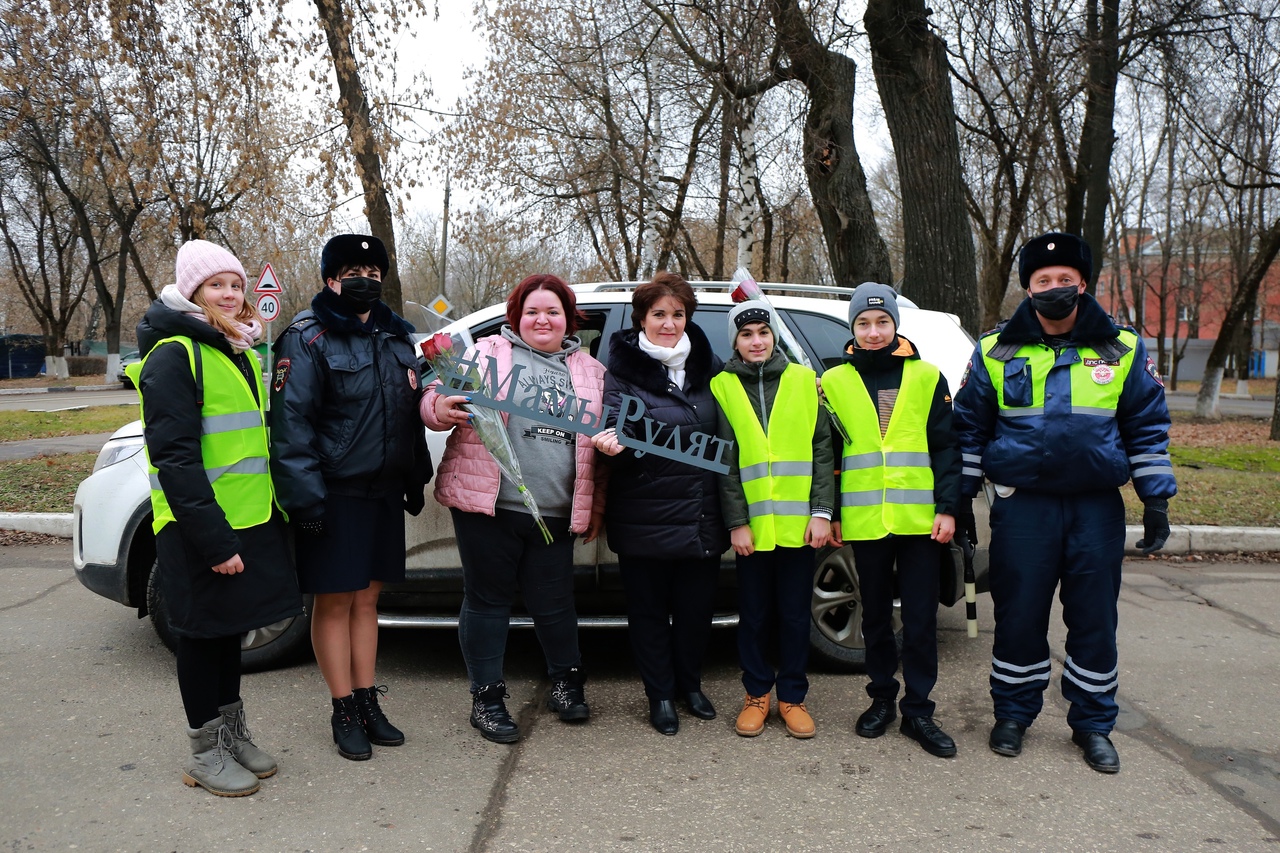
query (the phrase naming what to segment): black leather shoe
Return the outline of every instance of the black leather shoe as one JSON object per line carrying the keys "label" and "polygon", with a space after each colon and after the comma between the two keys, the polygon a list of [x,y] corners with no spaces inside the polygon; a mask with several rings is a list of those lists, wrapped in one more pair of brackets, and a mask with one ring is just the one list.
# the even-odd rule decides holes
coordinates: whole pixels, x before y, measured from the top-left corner
{"label": "black leather shoe", "polygon": [[884,734],[889,723],[897,717],[894,700],[875,699],[869,708],[861,714],[857,721],[855,729],[858,735],[868,738],[877,738]]}
{"label": "black leather shoe", "polygon": [[1097,732],[1088,732],[1074,731],[1072,737],[1073,742],[1082,748],[1085,762],[1096,771],[1104,773],[1117,773],[1120,769],[1120,761],[1117,751],[1107,735]]}
{"label": "black leather shoe", "polygon": [[957,749],[953,739],[938,727],[931,716],[905,716],[902,721],[900,731],[905,735],[920,743],[925,751],[937,757],[952,757],[956,755]]}
{"label": "black leather shoe", "polygon": [[675,705],[673,700],[651,700],[649,701],[650,711],[650,722],[654,729],[665,735],[674,735],[678,732],[679,724]]}
{"label": "black leather shoe", "polygon": [[703,720],[711,720],[716,718],[717,714],[716,710],[708,698],[700,689],[686,694],[687,707],[691,714]]}
{"label": "black leather shoe", "polygon": [[372,754],[371,744],[365,731],[361,725],[354,695],[332,699],[333,711],[331,721],[334,742],[341,756],[350,760],[361,761],[370,759]]}
{"label": "black leather shoe", "polygon": [[1019,723],[1009,720],[999,720],[992,729],[989,739],[989,746],[992,751],[1000,755],[1014,757],[1020,755],[1022,748],[1022,740],[1026,727]]}

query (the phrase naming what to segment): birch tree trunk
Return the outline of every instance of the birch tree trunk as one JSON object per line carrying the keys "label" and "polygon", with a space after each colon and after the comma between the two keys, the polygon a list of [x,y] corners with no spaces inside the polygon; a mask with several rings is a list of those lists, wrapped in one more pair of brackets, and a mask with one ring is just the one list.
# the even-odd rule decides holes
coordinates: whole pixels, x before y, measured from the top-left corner
{"label": "birch tree trunk", "polygon": [[740,151],[739,178],[741,198],[738,214],[738,232],[737,265],[748,271],[752,269],[755,240],[755,226],[760,217],[758,177],[758,163],[755,142],[756,116],[756,99],[748,99],[740,103],[741,111],[739,119],[739,145]]}

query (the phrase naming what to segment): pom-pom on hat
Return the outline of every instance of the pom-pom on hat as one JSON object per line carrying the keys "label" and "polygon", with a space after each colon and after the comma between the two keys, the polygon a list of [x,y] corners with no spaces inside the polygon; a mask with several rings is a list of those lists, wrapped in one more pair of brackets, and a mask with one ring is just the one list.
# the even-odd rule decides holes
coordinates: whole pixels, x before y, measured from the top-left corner
{"label": "pom-pom on hat", "polygon": [[891,316],[896,331],[900,326],[900,318],[895,291],[890,285],[873,282],[864,282],[855,288],[851,297],[849,312],[849,324],[851,331],[858,315],[869,310],[882,310]]}
{"label": "pom-pom on hat", "polygon": [[1049,232],[1026,242],[1020,251],[1019,260],[1019,275],[1021,286],[1024,290],[1028,289],[1032,275],[1039,269],[1052,266],[1062,266],[1077,269],[1086,283],[1092,276],[1092,252],[1087,242],[1075,235],[1058,232]]}
{"label": "pom-pom on hat", "polygon": [[770,304],[761,300],[748,300],[733,307],[728,315],[728,327],[730,342],[734,340],[742,327],[749,323],[763,323],[773,329],[776,325],[774,312]]}
{"label": "pom-pom on hat", "polygon": [[323,248],[321,259],[321,278],[326,281],[337,276],[344,267],[361,266],[373,266],[379,269],[384,277],[389,269],[389,257],[382,241],[373,235],[341,234],[330,239]]}
{"label": "pom-pom on hat", "polygon": [[190,302],[201,285],[212,276],[225,272],[232,272],[238,275],[243,286],[247,291],[247,278],[241,262],[228,250],[212,242],[197,239],[188,241],[179,248],[175,268],[176,286],[183,297]]}

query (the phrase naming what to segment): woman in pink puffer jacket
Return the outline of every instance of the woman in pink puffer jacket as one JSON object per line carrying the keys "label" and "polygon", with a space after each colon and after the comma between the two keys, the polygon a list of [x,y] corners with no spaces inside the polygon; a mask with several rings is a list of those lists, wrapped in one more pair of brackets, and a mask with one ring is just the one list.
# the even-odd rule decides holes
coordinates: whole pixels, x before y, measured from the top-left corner
{"label": "woman in pink puffer jacket", "polygon": [[[508,413],[502,415],[527,484],[554,539],[547,544],[513,483],[502,478],[499,468],[469,424],[465,395],[445,396],[434,382],[419,404],[424,424],[435,432],[453,429],[435,475],[435,500],[451,509],[463,569],[464,595],[459,622],[459,638],[472,686],[471,724],[488,740],[507,744],[519,739],[519,729],[506,709],[503,665],[511,608],[519,593],[532,618],[553,685],[548,704],[565,722],[588,719],[573,591],[573,537],[580,533],[588,543],[602,531],[606,468],[597,466],[592,438]],[[534,275],[523,280],[507,298],[507,324],[498,335],[480,339],[471,353],[487,376],[490,358],[502,384],[501,399],[538,397],[540,408],[554,407],[572,399],[599,420],[602,412],[604,366],[585,352],[574,335],[579,319],[574,292],[555,275]],[[519,382],[504,382],[517,367],[521,372]]]}

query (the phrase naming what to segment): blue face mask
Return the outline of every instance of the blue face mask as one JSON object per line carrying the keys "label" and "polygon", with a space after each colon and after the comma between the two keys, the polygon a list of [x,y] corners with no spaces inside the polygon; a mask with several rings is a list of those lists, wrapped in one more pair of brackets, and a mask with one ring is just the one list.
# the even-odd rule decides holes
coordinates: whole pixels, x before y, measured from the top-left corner
{"label": "blue face mask", "polygon": [[1069,316],[1076,307],[1079,299],[1079,290],[1077,286],[1065,286],[1053,288],[1043,292],[1030,295],[1034,310],[1045,318],[1052,321],[1062,320]]}

